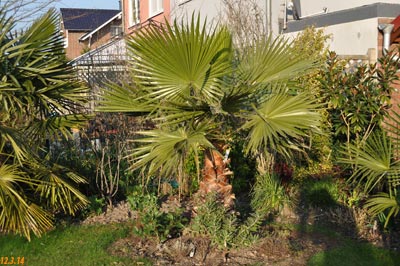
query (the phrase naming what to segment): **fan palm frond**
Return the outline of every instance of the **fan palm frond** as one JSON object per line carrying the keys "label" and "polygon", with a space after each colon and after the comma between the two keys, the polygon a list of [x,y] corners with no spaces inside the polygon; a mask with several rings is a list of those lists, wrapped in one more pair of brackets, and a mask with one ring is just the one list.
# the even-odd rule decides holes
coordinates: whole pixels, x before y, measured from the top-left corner
{"label": "fan palm frond", "polygon": [[371,134],[362,146],[358,146],[351,144],[343,153],[344,157],[339,160],[344,163],[355,165],[355,169],[350,179],[352,181],[364,187],[365,191],[369,192],[379,184],[385,184],[389,179],[392,182],[396,182],[399,180],[400,162],[396,160],[393,160],[393,148],[391,142],[388,138],[387,134],[383,131],[379,131]]}
{"label": "fan palm frond", "polygon": [[21,184],[24,184],[30,187],[34,187],[39,186],[40,182],[33,180],[16,166],[14,165],[0,165],[0,231],[17,233],[21,234],[30,239],[30,232],[33,231],[36,235],[40,235],[52,227],[52,218],[51,214],[35,204],[31,202],[28,198],[24,197],[24,193]]}
{"label": "fan palm frond", "polygon": [[136,35],[128,42],[135,65],[138,76],[143,84],[152,86],[152,90],[151,97],[157,99],[165,99],[177,101],[185,101],[190,98],[205,99],[209,101],[214,101],[220,98],[222,94],[220,87],[220,78],[227,74],[231,68],[230,55],[231,57],[231,40],[229,32],[226,28],[220,28],[208,31],[205,21],[203,25],[200,24],[200,19],[193,16],[190,25],[179,24],[176,21],[173,28],[168,22],[165,28],[150,28]]}
{"label": "fan palm frond", "polygon": [[136,142],[142,144],[142,145],[134,149],[130,157],[133,162],[132,169],[137,169],[145,166],[149,166],[149,174],[159,170],[163,174],[167,175],[176,172],[180,164],[182,159],[186,157],[192,151],[201,148],[212,148],[213,146],[211,142],[207,139],[207,133],[209,130],[207,125],[201,125],[193,128],[189,127],[184,128],[180,128],[175,131],[169,132],[165,130],[156,130],[137,132],[145,137],[137,140]]}
{"label": "fan palm frond", "polygon": [[371,198],[367,200],[365,206],[368,210],[373,216],[376,216],[380,214],[384,214],[385,220],[384,228],[385,227],[386,227],[392,216],[397,216],[400,210],[400,201],[399,196],[391,195],[387,193],[383,193],[381,192]]}
{"label": "fan palm frond", "polygon": [[302,94],[293,96],[286,94],[271,95],[259,108],[253,106],[255,113],[249,116],[248,120],[243,126],[243,128],[249,130],[248,141],[246,151],[255,154],[261,150],[265,150],[268,148],[277,149],[282,140],[293,138],[300,138],[306,135],[305,129],[312,127],[318,128],[319,124],[320,116],[315,110],[319,105],[312,99]]}

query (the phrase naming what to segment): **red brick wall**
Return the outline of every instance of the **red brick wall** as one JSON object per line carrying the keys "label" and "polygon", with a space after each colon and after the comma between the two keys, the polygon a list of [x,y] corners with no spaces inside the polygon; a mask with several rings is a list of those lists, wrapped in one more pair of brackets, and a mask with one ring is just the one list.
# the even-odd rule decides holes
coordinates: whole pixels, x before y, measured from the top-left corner
{"label": "red brick wall", "polygon": [[66,55],[68,59],[73,59],[81,55],[83,50],[88,46],[84,43],[79,42],[79,38],[80,38],[85,34],[88,32],[73,32],[69,31],[67,32],[68,40],[68,45],[66,49]]}
{"label": "red brick wall", "polygon": [[132,26],[129,25],[129,1],[131,0],[122,0],[123,13],[124,25],[124,30],[125,34],[130,35],[137,30],[143,26],[144,26],[151,20],[158,22],[163,23],[166,21],[164,20],[170,21],[170,0],[163,0],[163,12],[154,16],[150,17],[149,10],[149,1],[139,1],[140,3],[140,24]]}
{"label": "red brick wall", "polygon": [[111,37],[111,25],[117,25],[115,26],[121,25],[121,20],[116,20],[106,26],[95,33],[93,35],[90,40],[86,39],[83,43],[78,40],[84,35],[89,32],[79,32],[75,31],[73,32],[69,31],[67,34],[68,38],[68,46],[66,49],[66,54],[68,59],[73,59],[79,56],[86,50],[89,48],[92,50],[110,41]]}

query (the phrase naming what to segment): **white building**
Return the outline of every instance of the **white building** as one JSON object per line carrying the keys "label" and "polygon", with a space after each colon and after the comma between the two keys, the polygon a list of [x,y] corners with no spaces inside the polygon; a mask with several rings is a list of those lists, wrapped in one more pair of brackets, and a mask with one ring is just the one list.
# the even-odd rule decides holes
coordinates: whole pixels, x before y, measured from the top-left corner
{"label": "white building", "polygon": [[[375,60],[381,54],[383,46],[383,32],[384,24],[391,24],[400,14],[400,0],[375,1],[371,0],[258,0],[249,0],[249,2],[255,2],[262,11],[263,20],[266,31],[274,35],[283,34],[290,37],[297,34],[306,28],[313,25],[317,28],[323,28],[326,34],[330,34],[332,37],[329,43],[330,49],[335,51],[341,55],[365,55],[369,54]],[[177,19],[188,18],[194,13],[200,13],[202,17],[207,17],[207,21],[219,22],[223,21],[224,7],[222,0],[171,0],[171,20]],[[388,34],[392,37],[390,42],[397,42],[392,29]]]}

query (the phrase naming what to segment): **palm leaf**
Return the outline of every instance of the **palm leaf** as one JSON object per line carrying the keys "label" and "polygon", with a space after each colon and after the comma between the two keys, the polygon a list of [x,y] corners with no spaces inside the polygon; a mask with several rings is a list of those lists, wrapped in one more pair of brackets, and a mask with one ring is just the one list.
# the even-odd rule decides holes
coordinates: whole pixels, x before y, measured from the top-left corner
{"label": "palm leaf", "polygon": [[[320,116],[315,110],[318,106],[313,99],[301,94],[293,96],[286,94],[271,95],[259,108],[254,107],[255,114],[249,116],[248,121],[243,125],[243,129],[249,130],[248,141],[246,152],[256,153],[261,150],[265,150],[269,148],[278,149],[282,140],[288,140],[292,138],[299,138],[306,135],[305,129],[319,126]],[[285,143],[289,145],[291,143]]]}
{"label": "palm leaf", "polygon": [[30,239],[30,232],[33,231],[36,235],[40,235],[52,227],[52,219],[50,214],[35,204],[30,202],[22,196],[24,194],[20,185],[22,183],[37,187],[38,183],[33,183],[29,176],[22,172],[14,165],[0,165],[0,231],[17,233],[21,234]]}
{"label": "palm leaf", "polygon": [[372,215],[375,216],[379,214],[384,214],[385,216],[385,222],[384,227],[386,227],[391,217],[397,216],[400,210],[400,206],[399,199],[394,196],[387,193],[378,193],[378,194],[369,199],[366,203],[365,206]]}
{"label": "palm leaf", "polygon": [[302,74],[316,66],[313,62],[297,56],[291,52],[292,48],[286,40],[280,37],[273,39],[271,35],[267,39],[261,40],[253,47],[249,47],[244,55],[242,60],[239,65],[239,71],[240,79],[251,85],[262,84],[281,81],[287,82],[289,80]]}
{"label": "palm leaf", "polygon": [[166,28],[150,28],[134,36],[128,43],[132,56],[135,61],[135,67],[139,78],[142,84],[154,86],[151,96],[157,99],[172,99],[176,101],[184,101],[189,98],[195,97],[199,99],[205,98],[208,101],[214,101],[221,97],[222,93],[219,87],[220,78],[224,76],[230,69],[230,62],[229,60],[231,48],[230,36],[226,28],[215,28],[210,30],[206,28],[206,23],[200,26],[200,19],[195,20],[194,15],[190,25],[186,26],[183,23],[179,26],[175,21],[174,28],[167,23]]}
{"label": "palm leaf", "polygon": [[145,137],[135,141],[141,145],[134,149],[129,157],[133,161],[132,169],[137,169],[145,166],[149,166],[149,175],[159,170],[163,174],[168,175],[176,172],[181,162],[188,156],[191,151],[197,150],[201,147],[206,148],[214,147],[207,138],[207,131],[209,131],[207,124],[193,128],[180,128],[175,131],[169,132],[165,130],[156,130],[137,132]]}
{"label": "palm leaf", "polygon": [[364,186],[365,191],[369,192],[379,184],[384,184],[390,180],[390,182],[399,182],[399,176],[400,164],[398,160],[393,160],[393,151],[391,142],[384,131],[378,131],[370,135],[366,141],[365,144],[360,147],[352,144],[346,150],[342,152],[344,156],[339,160],[344,163],[355,165],[355,170],[349,180]]}

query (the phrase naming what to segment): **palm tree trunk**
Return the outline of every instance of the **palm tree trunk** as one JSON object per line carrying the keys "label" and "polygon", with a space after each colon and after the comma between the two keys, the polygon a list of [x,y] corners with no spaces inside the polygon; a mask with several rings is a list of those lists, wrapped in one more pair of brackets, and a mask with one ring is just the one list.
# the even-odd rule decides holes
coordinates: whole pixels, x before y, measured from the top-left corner
{"label": "palm tree trunk", "polygon": [[200,183],[199,191],[200,195],[204,198],[208,193],[216,193],[217,198],[224,206],[228,208],[232,208],[234,203],[235,196],[232,192],[232,187],[229,183],[229,176],[233,174],[228,167],[229,159],[225,155],[225,159],[219,151],[212,149],[207,149],[205,153],[204,164],[202,172],[202,180]]}

